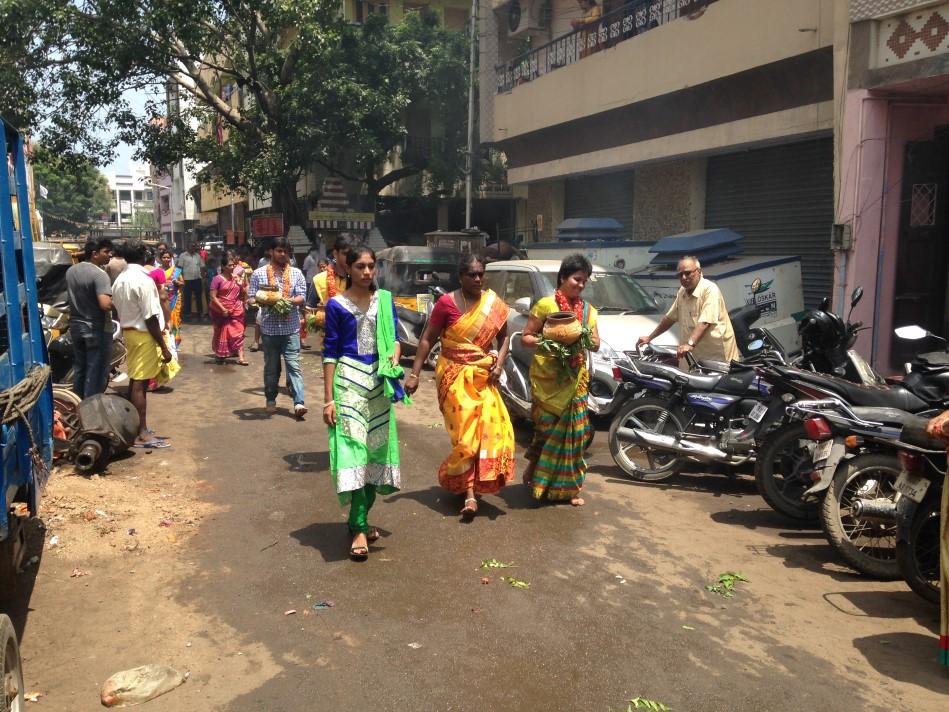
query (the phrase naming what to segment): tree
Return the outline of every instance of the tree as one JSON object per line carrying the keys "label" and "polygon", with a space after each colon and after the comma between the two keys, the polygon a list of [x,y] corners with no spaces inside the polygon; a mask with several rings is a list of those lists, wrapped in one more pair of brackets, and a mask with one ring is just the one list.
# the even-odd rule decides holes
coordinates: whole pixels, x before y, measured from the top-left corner
{"label": "tree", "polygon": [[[89,160],[80,166],[73,162],[64,166],[50,152],[40,146],[34,148],[33,171],[35,192],[38,210],[44,217],[47,227],[75,234],[86,232],[89,223],[110,212],[112,204],[112,195],[106,178]],[[47,190],[47,197],[42,199],[40,185]]]}
{"label": "tree", "polygon": [[[7,22],[0,91],[0,112],[6,102],[20,100],[48,108],[21,112],[32,129],[40,126],[39,116],[49,117],[42,134],[66,157],[82,151],[99,156],[110,147],[100,139],[102,123],[119,126],[118,137],[141,146],[138,156],[158,165],[169,165],[182,157],[201,167],[198,177],[226,190],[271,194],[275,208],[284,212],[291,223],[303,224],[306,206],[297,196],[296,185],[302,174],[316,163],[332,173],[362,181],[371,197],[390,183],[428,170],[429,189],[453,191],[461,175],[464,154],[467,38],[439,27],[434,14],[412,12],[397,26],[376,15],[360,25],[346,24],[339,13],[339,0],[97,0],[32,0],[29,11],[8,0],[0,0],[0,22]],[[145,117],[135,115],[121,96],[125,90],[164,87],[167,82],[182,99],[167,119],[163,98],[149,101]],[[409,136],[405,124],[406,109],[425,105],[440,133],[436,140]],[[383,173],[384,159],[400,146],[407,147],[400,167]]]}

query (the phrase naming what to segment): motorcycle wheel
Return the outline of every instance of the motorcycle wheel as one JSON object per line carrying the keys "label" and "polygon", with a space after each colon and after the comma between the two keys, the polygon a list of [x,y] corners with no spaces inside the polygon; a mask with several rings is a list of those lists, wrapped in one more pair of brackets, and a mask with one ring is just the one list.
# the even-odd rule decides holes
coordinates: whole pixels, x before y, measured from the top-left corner
{"label": "motorcycle wheel", "polygon": [[901,575],[913,591],[926,600],[936,605],[940,604],[940,496],[929,496],[919,506],[911,523],[909,542],[897,541],[897,559]]}
{"label": "motorcycle wheel", "polygon": [[806,501],[803,493],[813,485],[809,475],[813,470],[813,453],[814,441],[807,438],[803,423],[791,423],[775,430],[766,438],[756,460],[755,471],[756,485],[760,495],[773,510],[797,520],[817,520],[821,500],[812,494]]}
{"label": "motorcycle wheel", "polygon": [[686,463],[686,459],[669,454],[658,454],[649,449],[633,443],[620,441],[617,430],[622,427],[637,427],[673,437],[678,436],[684,428],[680,418],[673,412],[668,401],[655,397],[633,398],[623,406],[613,419],[610,426],[609,437],[610,452],[615,462],[627,477],[639,481],[654,482],[667,479],[679,473]]}
{"label": "motorcycle wheel", "polygon": [[851,567],[863,574],[883,580],[895,580],[901,577],[896,555],[896,520],[885,522],[859,519],[852,514],[853,502],[857,499],[888,499],[894,502],[896,497],[895,482],[901,470],[900,462],[895,455],[868,454],[858,456],[836,470],[830,486],[825,495],[821,509],[822,527],[829,541]]}

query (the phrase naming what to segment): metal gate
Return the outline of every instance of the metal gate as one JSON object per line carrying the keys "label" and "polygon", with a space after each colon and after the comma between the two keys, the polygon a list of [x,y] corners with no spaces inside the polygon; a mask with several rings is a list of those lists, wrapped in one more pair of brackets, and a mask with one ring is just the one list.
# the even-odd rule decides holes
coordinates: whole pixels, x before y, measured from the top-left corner
{"label": "metal gate", "polygon": [[565,195],[564,218],[601,217],[613,218],[621,223],[624,229],[624,236],[631,239],[633,228],[633,170],[613,173],[592,175],[567,179],[565,185]]}
{"label": "metal gate", "polygon": [[815,307],[824,296],[832,296],[833,280],[833,255],[830,249],[830,235],[834,216],[833,195],[833,138],[814,140],[719,156],[709,158],[707,172],[706,227],[729,227],[744,236],[744,253],[758,255],[800,255],[805,307]]}

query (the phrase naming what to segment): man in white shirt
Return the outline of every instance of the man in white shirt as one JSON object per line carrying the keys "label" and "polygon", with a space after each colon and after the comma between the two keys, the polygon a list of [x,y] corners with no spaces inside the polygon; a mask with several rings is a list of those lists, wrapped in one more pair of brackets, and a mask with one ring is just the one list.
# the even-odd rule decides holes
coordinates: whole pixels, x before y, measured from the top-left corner
{"label": "man in white shirt", "polygon": [[182,318],[190,318],[192,311],[192,299],[196,300],[197,310],[199,318],[206,316],[203,304],[202,278],[206,272],[206,264],[204,259],[197,251],[196,243],[191,243],[186,251],[179,256],[176,262],[177,266],[182,269],[182,276],[184,280],[183,295],[184,300],[183,305]]}
{"label": "man in white shirt", "polygon": [[124,252],[130,266],[118,276],[112,289],[113,299],[128,350],[127,361],[127,371],[129,378],[129,399],[139,413],[140,423],[136,447],[160,448],[170,446],[167,442],[155,436],[147,426],[146,414],[147,408],[146,397],[148,381],[158,376],[163,363],[170,362],[172,355],[163,337],[164,320],[158,288],[145,267],[146,249],[140,241],[131,241],[125,244]]}

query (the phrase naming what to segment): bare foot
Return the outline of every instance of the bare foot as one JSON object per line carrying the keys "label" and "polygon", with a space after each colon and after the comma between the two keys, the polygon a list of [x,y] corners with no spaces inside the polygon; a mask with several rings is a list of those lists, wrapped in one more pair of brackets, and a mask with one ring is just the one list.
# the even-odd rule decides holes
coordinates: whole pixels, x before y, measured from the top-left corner
{"label": "bare foot", "polygon": [[586,503],[583,498],[579,496],[571,498],[570,503],[573,506],[578,507],[582,506]]}

